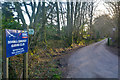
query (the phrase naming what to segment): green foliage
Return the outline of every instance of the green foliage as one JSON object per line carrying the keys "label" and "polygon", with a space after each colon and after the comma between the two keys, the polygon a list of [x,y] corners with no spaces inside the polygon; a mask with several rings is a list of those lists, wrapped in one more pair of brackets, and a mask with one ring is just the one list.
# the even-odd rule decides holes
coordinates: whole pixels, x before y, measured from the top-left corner
{"label": "green foliage", "polygon": [[48,40],[48,42],[47,43],[50,48],[64,48],[65,47],[65,43],[64,40]]}
{"label": "green foliage", "polygon": [[52,78],[53,80],[57,80],[55,79],[60,80],[60,75],[56,74],[54,74]]}
{"label": "green foliage", "polygon": [[72,41],[71,37],[65,37],[65,46],[67,47],[71,46],[72,42]]}
{"label": "green foliage", "polygon": [[86,39],[91,36],[89,34],[85,34],[84,33],[83,38]]}
{"label": "green foliage", "polygon": [[0,43],[1,45],[2,37],[2,31],[0,29]]}
{"label": "green foliage", "polygon": [[22,30],[24,28],[20,26],[22,25],[20,24],[12,18],[6,20],[5,17],[6,16],[3,16],[2,23],[2,28],[5,29],[18,29]]}
{"label": "green foliage", "polygon": [[2,5],[2,15],[5,16],[6,19],[9,19],[14,16],[14,15],[11,8],[10,8],[12,4],[11,2],[4,2]]}
{"label": "green foliage", "polygon": [[49,39],[55,40],[59,40],[60,38],[60,36],[58,36],[57,31],[57,26],[49,26],[48,24],[46,33],[47,35],[47,40],[51,40]]}
{"label": "green foliage", "polygon": [[2,28],[5,29],[20,29],[20,30],[24,28],[20,26],[22,25],[16,21],[13,16],[14,16],[14,15],[11,8],[9,7],[12,7],[12,3],[10,2],[6,2],[2,4]]}

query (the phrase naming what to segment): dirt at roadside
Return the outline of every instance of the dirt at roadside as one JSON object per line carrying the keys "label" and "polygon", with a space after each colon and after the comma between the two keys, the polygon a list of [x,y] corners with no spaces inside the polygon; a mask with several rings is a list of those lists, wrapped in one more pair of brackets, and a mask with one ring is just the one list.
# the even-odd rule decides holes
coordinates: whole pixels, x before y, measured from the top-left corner
{"label": "dirt at roadside", "polygon": [[67,66],[68,68],[68,63],[69,57],[73,54],[75,54],[73,52],[83,47],[79,47],[77,48],[76,48],[70,51],[65,52],[65,55],[62,56],[56,59],[58,63],[59,68],[62,72],[62,78],[66,78],[66,77],[68,73],[68,69]]}
{"label": "dirt at roadside", "polygon": [[110,46],[105,45],[105,48],[112,53],[120,57],[120,49],[116,47]]}
{"label": "dirt at roadside", "polygon": [[[115,47],[111,46],[109,46],[105,45],[105,48],[112,53],[118,56],[118,61],[119,63],[120,61],[120,48]],[[118,68],[120,65],[118,62]],[[120,72],[118,71],[119,76],[120,74]],[[120,76],[119,77],[118,75],[119,79],[120,80]]]}

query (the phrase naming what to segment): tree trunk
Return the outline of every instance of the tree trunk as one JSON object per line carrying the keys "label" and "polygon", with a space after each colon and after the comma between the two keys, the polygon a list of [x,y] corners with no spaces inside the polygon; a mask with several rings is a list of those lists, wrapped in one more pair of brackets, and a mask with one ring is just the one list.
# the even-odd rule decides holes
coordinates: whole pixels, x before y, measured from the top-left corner
{"label": "tree trunk", "polygon": [[71,24],[70,19],[70,5],[68,1],[67,4],[67,22],[66,35],[66,40],[67,46],[70,46],[71,45],[70,32],[70,22]]}
{"label": "tree trunk", "polygon": [[74,11],[73,2],[71,2],[71,24],[70,33],[71,45],[73,42],[73,13]]}
{"label": "tree trunk", "polygon": [[46,30],[45,23],[46,19],[45,21],[46,17],[45,10],[45,2],[42,2],[42,16],[43,14],[42,18],[42,22],[41,35],[41,40],[45,45],[46,43]]}
{"label": "tree trunk", "polygon": [[57,14],[57,24],[58,28],[57,33],[58,31],[58,35],[60,38],[60,24],[59,15],[59,11],[58,2],[55,2],[56,6]]}
{"label": "tree trunk", "polygon": [[18,13],[21,20],[23,24],[24,29],[27,29],[27,25],[23,15],[22,12],[22,10],[19,2],[14,2],[15,8],[17,12]]}
{"label": "tree trunk", "polygon": [[90,15],[90,39],[92,39],[92,26],[93,14],[93,2],[91,2]]}

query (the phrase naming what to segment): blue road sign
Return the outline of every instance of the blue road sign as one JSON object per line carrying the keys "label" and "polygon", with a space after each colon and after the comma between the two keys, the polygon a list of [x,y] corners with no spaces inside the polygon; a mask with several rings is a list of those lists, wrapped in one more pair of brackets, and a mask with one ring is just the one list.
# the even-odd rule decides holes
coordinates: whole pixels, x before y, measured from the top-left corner
{"label": "blue road sign", "polygon": [[6,57],[10,57],[20,54],[28,52],[28,35],[27,31],[19,30],[15,30],[8,29],[4,30],[6,31]]}

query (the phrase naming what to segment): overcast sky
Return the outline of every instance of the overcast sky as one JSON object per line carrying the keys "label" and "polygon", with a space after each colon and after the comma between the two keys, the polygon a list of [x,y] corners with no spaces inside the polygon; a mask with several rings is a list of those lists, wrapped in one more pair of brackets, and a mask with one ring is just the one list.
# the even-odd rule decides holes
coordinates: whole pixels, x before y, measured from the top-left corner
{"label": "overcast sky", "polygon": [[98,0],[98,2],[96,2],[95,6],[97,6],[94,12],[94,17],[96,17],[100,15],[107,14],[109,14],[108,10],[106,9],[107,5],[105,7],[105,2],[101,0]]}

